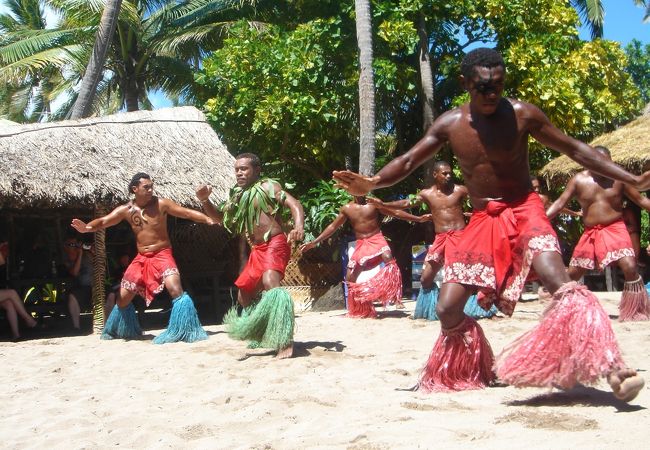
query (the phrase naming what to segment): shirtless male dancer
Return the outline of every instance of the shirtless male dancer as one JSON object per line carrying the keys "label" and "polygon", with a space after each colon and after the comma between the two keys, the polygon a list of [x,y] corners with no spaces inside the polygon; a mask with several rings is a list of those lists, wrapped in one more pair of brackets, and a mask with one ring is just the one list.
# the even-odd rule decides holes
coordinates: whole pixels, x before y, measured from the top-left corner
{"label": "shirtless male dancer", "polygon": [[[373,301],[382,301],[385,307],[390,300],[403,308],[401,300],[402,292],[402,281],[400,271],[388,245],[380,229],[380,213],[405,220],[420,222],[425,222],[429,220],[429,215],[415,216],[402,211],[394,210],[367,202],[365,197],[360,196],[340,208],[338,216],[312,241],[304,244],[299,248],[303,252],[308,251],[330,236],[347,221],[349,220],[356,237],[356,246],[348,265],[346,276],[346,281],[348,285],[348,317],[367,318],[376,318],[376,312],[373,305]],[[373,269],[383,261],[385,265],[377,274],[364,282],[356,282],[361,271]]]}
{"label": "shirtless male dancer", "polygon": [[[486,294],[486,308],[492,300],[503,313],[510,315],[521,294],[531,263],[542,282],[554,296],[553,303],[540,323],[500,356],[496,366],[496,374],[504,382],[517,386],[572,387],[577,383],[592,384],[601,376],[606,376],[616,396],[628,401],[638,394],[645,382],[634,371],[625,367],[607,315],[593,294],[570,279],[563,264],[556,236],[546,215],[540,198],[532,189],[529,173],[528,140],[531,136],[544,145],[567,155],[589,169],[643,190],[650,186],[650,171],[638,176],[630,174],[587,145],[566,135],[553,125],[542,111],[532,104],[502,97],[506,73],[505,64],[500,54],[493,49],[479,48],[467,53],[461,65],[461,83],[469,94],[469,102],[440,115],[428,129],[424,137],[407,152],[393,160],[371,178],[348,171],[334,171],[333,176],[338,185],[354,195],[364,195],[372,190],[392,185],[405,178],[449,143],[459,163],[474,210],[471,218],[456,249],[445,261],[444,282],[437,307],[442,329],[418,384],[424,390],[458,390],[484,387],[495,379],[492,351],[477,322],[464,315],[463,308],[471,292],[477,288]],[[547,339],[552,330],[562,334],[555,339]]]}
{"label": "shirtless male dancer", "polygon": [[[639,274],[635,251],[623,218],[624,196],[650,212],[650,200],[629,185],[599,175],[589,170],[585,170],[573,176],[569,181],[564,192],[547,210],[547,214],[550,219],[554,218],[571,199],[575,198],[579,203],[583,213],[584,233],[575,247],[569,266],[568,273],[572,280],[580,280],[587,270],[602,269],[611,264],[617,264],[624,274],[625,282],[619,308],[621,321],[650,319],[650,302],[642,278]],[[605,147],[596,145],[595,149],[604,157],[611,161],[610,151]]]}
{"label": "shirtless male dancer", "polygon": [[[231,189],[230,199],[221,207],[217,208],[210,201],[211,186],[201,185],[196,192],[207,215],[218,223],[222,223],[230,232],[244,234],[249,242],[251,250],[246,266],[235,282],[238,289],[238,302],[246,309],[241,317],[233,307],[224,319],[228,332],[232,338],[251,341],[250,346],[271,348],[277,351],[277,357],[281,359],[292,357],[294,321],[293,301],[287,291],[280,287],[291,252],[290,243],[304,239],[304,212],[300,202],[284,190],[277,181],[261,177],[261,162],[258,156],[252,153],[243,153],[235,157],[236,186]],[[282,210],[285,206],[290,210],[293,221],[293,229],[286,235],[283,230]],[[263,290],[261,299],[253,305],[255,298]]]}
{"label": "shirtless male dancer", "polygon": [[137,337],[142,334],[132,302],[135,295],[141,295],[149,306],[155,295],[166,288],[173,300],[173,306],[168,327],[164,332],[152,341],[157,344],[181,341],[190,342],[207,339],[207,335],[201,326],[192,300],[182,287],[179,272],[173,257],[171,244],[167,229],[167,219],[169,215],[213,226],[213,220],[204,214],[181,206],[171,200],[154,196],[154,184],[149,175],[145,173],[138,173],[133,176],[128,188],[134,199],[126,204],[119,206],[106,215],[86,223],[76,218],[72,220],[72,227],[81,233],[95,232],[117,224],[124,219],[129,223],[135,235],[138,253],[124,273],[121,284],[119,298],[108,319],[101,337],[105,339],[121,338],[128,339]]}

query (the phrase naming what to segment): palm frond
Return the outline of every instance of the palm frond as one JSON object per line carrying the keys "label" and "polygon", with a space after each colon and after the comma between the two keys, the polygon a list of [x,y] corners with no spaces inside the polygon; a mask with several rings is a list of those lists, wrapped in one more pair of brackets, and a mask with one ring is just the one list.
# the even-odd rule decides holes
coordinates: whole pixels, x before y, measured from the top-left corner
{"label": "palm frond", "polygon": [[6,64],[16,63],[22,59],[30,57],[37,53],[63,46],[79,38],[79,33],[94,33],[94,31],[89,29],[81,29],[59,30],[56,29],[52,30],[24,30],[17,32],[11,34],[11,41],[0,47],[0,61]]}
{"label": "palm frond", "polygon": [[19,80],[23,77],[25,73],[35,73],[49,67],[56,67],[63,69],[67,65],[74,62],[71,53],[74,53],[74,49],[81,47],[72,45],[64,49],[60,48],[49,49],[29,56],[20,60],[0,68],[0,80],[12,81]]}

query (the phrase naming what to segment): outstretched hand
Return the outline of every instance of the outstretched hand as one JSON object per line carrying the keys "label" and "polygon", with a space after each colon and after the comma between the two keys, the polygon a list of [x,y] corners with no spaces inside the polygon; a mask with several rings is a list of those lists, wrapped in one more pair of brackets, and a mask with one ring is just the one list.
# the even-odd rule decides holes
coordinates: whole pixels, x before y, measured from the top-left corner
{"label": "outstretched hand", "polygon": [[376,184],[379,180],[379,176],[370,177],[361,175],[357,173],[346,170],[344,171],[333,171],[333,178],[336,184],[336,186],[345,190],[353,196],[364,196],[375,188]]}
{"label": "outstretched hand", "polygon": [[88,224],[82,221],[83,220],[77,219],[76,218],[72,220],[71,226],[77,231],[81,233],[87,233],[93,231],[91,230],[86,228]]}
{"label": "outstretched hand", "polygon": [[302,254],[303,253],[310,250],[316,246],[317,244],[313,241],[302,244],[299,248],[299,250]]}
{"label": "outstretched hand", "polygon": [[288,234],[287,238],[290,243],[293,242],[299,242],[303,240],[304,236],[304,231],[303,229],[299,229],[293,228]]}
{"label": "outstretched hand", "polygon": [[212,192],[212,186],[210,185],[203,184],[196,188],[195,192],[198,199],[202,202],[208,200]]}
{"label": "outstretched hand", "polygon": [[418,221],[421,223],[432,221],[432,214],[430,213],[426,214],[424,214],[420,216],[419,217],[420,220]]}
{"label": "outstretched hand", "polygon": [[369,204],[373,204],[377,206],[384,206],[384,202],[380,199],[375,197],[366,197],[366,202]]}

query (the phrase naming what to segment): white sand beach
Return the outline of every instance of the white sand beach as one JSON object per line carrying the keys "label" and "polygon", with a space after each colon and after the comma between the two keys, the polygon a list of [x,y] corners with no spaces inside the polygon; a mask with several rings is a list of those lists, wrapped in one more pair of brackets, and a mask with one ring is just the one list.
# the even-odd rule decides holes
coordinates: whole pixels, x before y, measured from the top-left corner
{"label": "white sand beach", "polygon": [[[411,321],[403,311],[389,311],[379,320],[354,320],[343,317],[345,311],[303,312],[297,317],[296,358],[278,361],[268,354],[240,359],[247,354],[261,354],[264,350],[247,350],[244,342],[230,340],[221,326],[207,326],[211,339],[193,344],[152,345],[150,339],[161,330],[148,331],[144,341],[101,341],[97,335],[32,340],[17,343],[0,342],[2,363],[0,447],[10,449],[54,449],[153,448],[295,449],[310,448],[355,449],[414,448],[576,448],[647,448],[650,434],[650,391],[647,385],[629,405],[614,399],[604,381],[594,387],[579,387],[566,392],[505,387],[455,393],[433,394],[395,390],[413,386],[439,332],[439,322]],[[535,324],[544,308],[538,301],[520,302],[513,317],[480,321],[496,353],[517,336]],[[613,322],[626,362],[650,382],[650,322],[622,323]],[[606,310],[615,316],[620,293],[599,293]],[[407,313],[415,307],[413,301],[406,302]]]}

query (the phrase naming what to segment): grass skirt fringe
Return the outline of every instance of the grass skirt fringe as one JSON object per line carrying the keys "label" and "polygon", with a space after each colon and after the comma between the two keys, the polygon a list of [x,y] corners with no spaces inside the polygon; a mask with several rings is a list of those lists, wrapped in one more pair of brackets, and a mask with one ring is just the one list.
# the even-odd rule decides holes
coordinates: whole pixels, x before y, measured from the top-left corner
{"label": "grass skirt fringe", "polygon": [[[421,288],[419,292],[413,317],[415,319],[423,318],[427,320],[439,320],[436,311],[436,306],[438,302],[439,289],[435,286],[430,289]],[[464,310],[465,315],[475,319],[488,318],[494,316],[497,312],[496,306],[492,305],[489,311],[484,310],[478,303],[476,295],[471,295],[465,305]]]}
{"label": "grass skirt fringe", "polygon": [[356,297],[356,293],[353,289],[348,290],[347,306],[348,310],[347,317],[356,318],[376,318],[377,314],[374,306],[372,301],[357,301]]}
{"label": "grass skirt fringe", "polygon": [[439,289],[435,286],[429,289],[425,288],[420,288],[417,298],[413,318],[415,319],[438,320],[438,318],[435,310],[438,301]]}
{"label": "grass skirt fringe", "polygon": [[177,342],[181,341],[190,343],[207,339],[208,335],[202,327],[192,300],[188,293],[184,292],[181,296],[173,300],[173,305],[167,329],[153,340],[153,344],[161,344]]}
{"label": "grass skirt fringe", "polygon": [[362,303],[371,302],[380,302],[386,307],[392,300],[401,303],[402,291],[402,281],[401,274],[396,262],[393,260],[383,266],[376,275],[366,281],[358,283],[352,282],[347,283],[349,292],[353,292],[355,301]]}
{"label": "grass skirt fringe", "polygon": [[645,321],[650,320],[650,301],[641,276],[637,280],[632,282],[625,282],[619,307],[619,321]]}
{"label": "grass skirt fringe", "polygon": [[286,348],[293,342],[294,324],[294,304],[288,290],[277,287],[264,292],[258,303],[246,309],[242,315],[238,316],[236,307],[231,308],[223,319],[226,329],[231,338],[239,340],[249,340],[254,348],[260,347],[280,350]]}
{"label": "grass skirt fringe", "polygon": [[573,387],[576,383],[593,384],[601,377],[624,366],[612,327],[608,316],[594,295],[585,287],[573,281],[563,285],[553,296],[553,300],[545,312],[539,324],[507,346],[497,359],[496,374],[501,381],[519,387],[559,387],[567,389]]}
{"label": "grass skirt fringe", "polygon": [[113,308],[107,320],[100,339],[107,340],[111,340],[116,338],[121,339],[132,339],[140,337],[143,334],[139,324],[134,305],[130,302],[126,307],[121,308],[116,305]]}
{"label": "grass skirt fringe", "polygon": [[479,324],[473,318],[466,317],[461,323],[452,329],[447,330],[443,329],[433,348],[425,367],[420,375],[419,388],[426,392],[453,391],[485,388],[494,378],[492,368],[494,360],[493,352]]}

